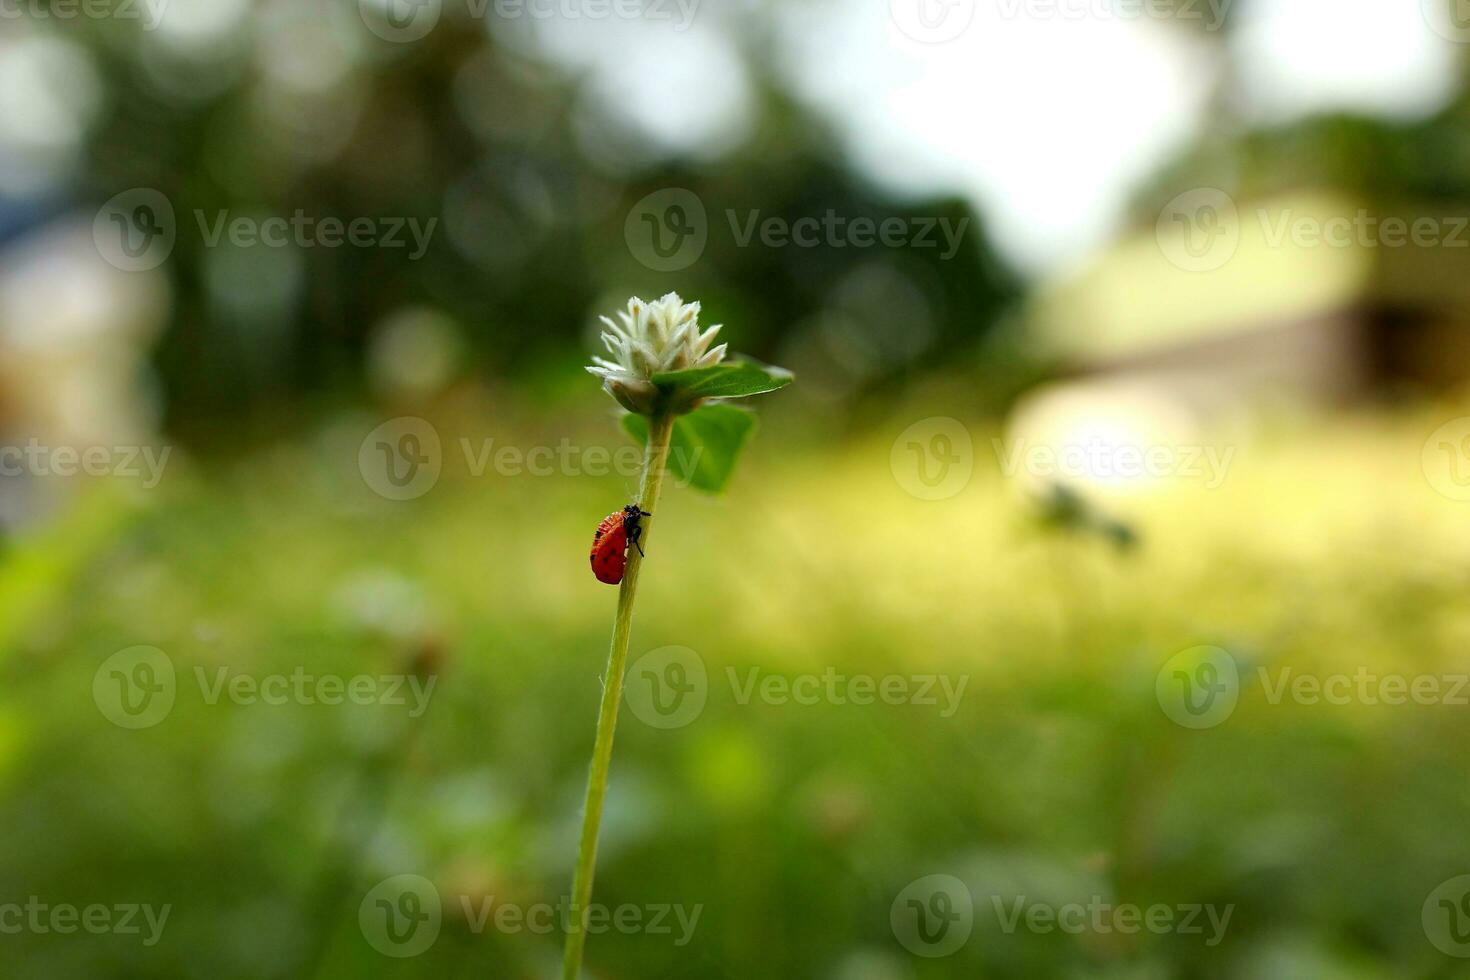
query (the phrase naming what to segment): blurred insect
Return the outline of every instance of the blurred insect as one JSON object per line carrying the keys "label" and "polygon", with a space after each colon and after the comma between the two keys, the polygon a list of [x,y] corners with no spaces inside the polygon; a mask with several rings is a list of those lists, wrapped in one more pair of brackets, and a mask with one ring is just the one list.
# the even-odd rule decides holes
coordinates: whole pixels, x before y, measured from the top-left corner
{"label": "blurred insect", "polygon": [[644,554],[640,542],[643,529],[641,519],[653,515],[643,511],[635,504],[627,506],[609,515],[601,521],[595,533],[590,555],[590,563],[597,580],[607,584],[619,584],[623,579],[626,561],[626,551],[629,544],[638,549],[640,557]]}
{"label": "blurred insect", "polygon": [[1071,487],[1058,482],[1052,482],[1037,500],[1039,524],[1045,529],[1070,534],[1095,534],[1110,542],[1120,554],[1133,551],[1140,543],[1138,532],[1130,525],[1103,512]]}

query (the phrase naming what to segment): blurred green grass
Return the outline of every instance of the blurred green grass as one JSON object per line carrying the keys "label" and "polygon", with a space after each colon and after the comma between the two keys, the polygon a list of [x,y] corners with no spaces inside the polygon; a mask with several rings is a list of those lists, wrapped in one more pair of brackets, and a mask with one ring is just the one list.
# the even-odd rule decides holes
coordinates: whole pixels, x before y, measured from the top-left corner
{"label": "blurred green grass", "polygon": [[[1463,707],[1271,704],[1251,682],[1225,725],[1193,732],[1170,723],[1155,698],[1155,673],[1175,651],[1209,642],[1245,662],[1314,671],[1466,672],[1470,525],[1419,473],[1424,418],[1364,416],[1331,426],[1294,424],[1241,449],[1223,487],[1176,490],[1117,504],[1143,536],[1137,553],[1038,532],[987,451],[991,433],[976,426],[977,475],[959,497],[929,504],[906,495],[889,470],[889,444],[903,423],[839,445],[763,433],[729,495],[710,499],[676,488],[666,493],[641,591],[632,656],[670,643],[694,648],[709,669],[709,704],[690,726],[661,732],[622,712],[597,882],[598,902],[703,906],[693,941],[611,931],[588,942],[592,977],[1386,977],[1456,975],[1423,935],[1419,907],[1435,884],[1470,869],[1470,763]],[[8,896],[174,905],[163,942],[151,949],[122,936],[5,936],[9,977],[541,977],[555,972],[560,938],[470,929],[458,898],[551,903],[567,889],[615,593],[591,579],[585,553],[595,521],[628,497],[624,478],[473,476],[454,462],[458,437],[537,445],[545,431],[497,429],[451,413],[434,419],[446,441],[446,473],[427,497],[397,504],[374,496],[356,471],[357,443],[375,421],[336,415],[305,436],[177,470],[142,505],[117,503],[112,529],[45,582],[51,598],[14,623],[0,704],[0,879]],[[351,675],[403,672],[413,663],[438,674],[430,710],[415,721],[400,707],[205,704],[193,669]],[[989,897],[1237,905],[1225,941],[1208,949],[1199,936],[1000,932]],[[938,674],[969,679],[957,714],[921,705],[739,704],[724,674],[767,673]],[[445,900],[445,929],[422,957],[389,961],[369,947],[356,925],[359,900],[378,880],[404,871],[429,876]],[[977,898],[976,933],[951,959],[910,956],[889,931],[889,906],[906,883],[933,872],[959,875]],[[178,703],[158,727],[127,732],[106,721],[92,701],[92,675],[105,657],[132,643],[159,646],[179,669]],[[586,419],[585,439],[616,448],[613,430]]]}

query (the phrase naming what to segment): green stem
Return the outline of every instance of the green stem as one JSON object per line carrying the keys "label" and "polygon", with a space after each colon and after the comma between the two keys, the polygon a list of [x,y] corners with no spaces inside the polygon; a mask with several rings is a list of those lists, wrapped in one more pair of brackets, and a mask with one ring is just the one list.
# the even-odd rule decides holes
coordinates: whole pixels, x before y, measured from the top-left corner
{"label": "green stem", "polygon": [[[629,547],[624,577],[621,584],[585,800],[582,829],[574,880],[562,975],[563,980],[578,980],[585,941],[587,916],[592,893],[596,854],[602,810],[608,779],[618,712],[621,700],[632,621],[634,599],[642,563],[638,549]],[[673,415],[660,415],[651,419],[638,507],[647,512],[656,513],[673,425]],[[648,545],[651,520],[645,519],[642,541],[645,551]]]}

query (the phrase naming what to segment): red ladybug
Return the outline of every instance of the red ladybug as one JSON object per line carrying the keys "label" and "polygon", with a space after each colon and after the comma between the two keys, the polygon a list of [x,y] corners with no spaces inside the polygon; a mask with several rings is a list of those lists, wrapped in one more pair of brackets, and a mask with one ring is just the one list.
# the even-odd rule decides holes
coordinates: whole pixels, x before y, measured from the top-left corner
{"label": "red ladybug", "polygon": [[636,505],[630,505],[609,515],[601,521],[595,533],[590,555],[591,567],[597,579],[605,584],[618,584],[623,580],[626,561],[626,549],[629,544],[637,548],[641,557],[644,553],[639,543],[643,529],[640,519],[653,516]]}

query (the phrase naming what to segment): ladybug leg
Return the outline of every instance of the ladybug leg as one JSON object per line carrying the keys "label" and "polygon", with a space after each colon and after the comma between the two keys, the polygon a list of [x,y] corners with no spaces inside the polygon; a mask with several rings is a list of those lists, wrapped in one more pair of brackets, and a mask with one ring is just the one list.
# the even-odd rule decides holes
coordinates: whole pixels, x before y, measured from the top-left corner
{"label": "ladybug leg", "polygon": [[642,527],[635,527],[629,535],[629,543],[633,545],[638,551],[641,558],[646,556],[641,546],[640,541],[642,531]]}

